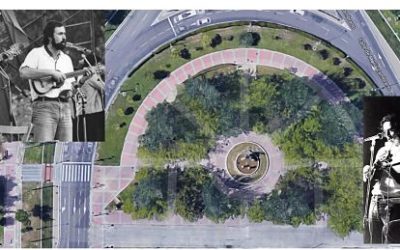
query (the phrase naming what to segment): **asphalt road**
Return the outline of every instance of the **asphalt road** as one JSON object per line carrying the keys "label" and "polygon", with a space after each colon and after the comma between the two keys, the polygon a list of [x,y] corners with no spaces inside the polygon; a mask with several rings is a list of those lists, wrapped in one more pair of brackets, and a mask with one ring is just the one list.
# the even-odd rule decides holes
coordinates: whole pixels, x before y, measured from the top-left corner
{"label": "asphalt road", "polygon": [[59,188],[60,196],[59,194],[60,238],[58,247],[63,248],[84,248],[88,247],[88,233],[90,218],[90,188],[91,168],[91,164],[63,164],[60,171],[61,179]]}

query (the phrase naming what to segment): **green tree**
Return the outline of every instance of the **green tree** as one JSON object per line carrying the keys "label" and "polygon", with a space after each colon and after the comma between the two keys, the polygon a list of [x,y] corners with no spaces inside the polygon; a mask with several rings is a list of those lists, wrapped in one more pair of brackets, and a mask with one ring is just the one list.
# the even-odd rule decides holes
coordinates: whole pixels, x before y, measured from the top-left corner
{"label": "green tree", "polygon": [[132,184],[122,192],[120,196],[123,203],[123,209],[126,213],[130,213],[133,219],[145,219],[143,218],[151,219],[155,218],[158,219],[162,219],[165,215],[168,209],[167,198],[167,170],[154,168],[142,168],[136,175],[134,184]]}
{"label": "green tree", "polygon": [[196,221],[204,216],[204,212],[205,206],[203,196],[203,187],[210,179],[210,178],[206,170],[201,167],[196,166],[187,168],[182,173],[178,174],[177,193],[175,203],[175,212],[181,216],[186,220],[192,222]]}
{"label": "green tree", "polygon": [[227,219],[237,217],[240,213],[240,203],[238,200],[230,198],[222,191],[216,186],[217,184],[215,179],[211,180],[204,186],[203,193],[203,198],[205,206],[205,213],[206,217],[213,221],[217,223],[223,222]]}
{"label": "green tree", "polygon": [[345,146],[340,158],[333,159],[331,164],[332,168],[325,188],[330,195],[328,200],[323,209],[329,216],[328,224],[330,228],[340,236],[343,237],[347,236],[352,230],[362,231],[362,209],[362,175],[360,166],[362,165],[362,160],[361,158],[362,152],[361,145],[354,144]]}
{"label": "green tree", "polygon": [[18,209],[15,216],[15,219],[25,225],[29,225],[30,223],[30,218],[29,218],[30,216],[28,212],[22,209]]}
{"label": "green tree", "polygon": [[266,219],[266,214],[264,208],[261,201],[260,200],[256,200],[249,208],[247,214],[248,217],[250,222],[254,222],[259,223]]}

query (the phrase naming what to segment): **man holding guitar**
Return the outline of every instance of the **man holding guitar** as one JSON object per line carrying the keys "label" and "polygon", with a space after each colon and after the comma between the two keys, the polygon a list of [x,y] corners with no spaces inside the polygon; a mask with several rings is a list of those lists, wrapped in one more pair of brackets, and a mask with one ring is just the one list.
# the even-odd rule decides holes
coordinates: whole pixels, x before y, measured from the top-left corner
{"label": "man holding guitar", "polygon": [[[369,182],[368,187],[372,187],[372,192],[365,195],[371,198],[366,200],[366,216],[369,235],[369,239],[367,243],[400,243],[400,133],[400,128],[395,115],[388,115],[383,117],[380,124],[382,132],[375,136],[366,139],[366,141],[378,140],[382,139],[386,140],[384,146],[379,149],[373,162],[372,167],[368,165],[364,167],[363,171],[364,175],[364,182]],[[369,205],[368,200],[370,200]]]}
{"label": "man holding guitar", "polygon": [[92,74],[91,69],[86,68],[78,74],[72,74],[74,69],[71,58],[62,51],[66,46],[66,30],[62,23],[50,21],[46,26],[43,32],[43,46],[31,50],[20,67],[20,75],[22,79],[29,79],[33,106],[32,120],[34,137],[34,142],[42,142],[55,140],[66,141],[72,141],[72,126],[71,109],[69,101],[75,80],[73,77],[85,74],[79,81],[81,84],[89,78]]}

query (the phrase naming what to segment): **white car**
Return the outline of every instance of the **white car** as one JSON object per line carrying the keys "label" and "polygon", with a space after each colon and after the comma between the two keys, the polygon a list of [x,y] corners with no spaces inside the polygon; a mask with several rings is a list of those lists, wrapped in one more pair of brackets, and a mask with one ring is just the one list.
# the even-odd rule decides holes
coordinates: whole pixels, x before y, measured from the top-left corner
{"label": "white car", "polygon": [[204,18],[197,20],[196,24],[200,26],[201,25],[207,24],[211,22],[211,19],[207,17],[208,18]]}
{"label": "white car", "polygon": [[191,17],[196,15],[198,13],[194,10],[188,10],[190,11],[186,11],[182,13],[177,16],[175,16],[173,20],[174,20],[175,23],[179,22],[183,20]]}
{"label": "white car", "polygon": [[290,10],[290,13],[297,14],[303,16],[305,15],[305,11],[301,10]]}

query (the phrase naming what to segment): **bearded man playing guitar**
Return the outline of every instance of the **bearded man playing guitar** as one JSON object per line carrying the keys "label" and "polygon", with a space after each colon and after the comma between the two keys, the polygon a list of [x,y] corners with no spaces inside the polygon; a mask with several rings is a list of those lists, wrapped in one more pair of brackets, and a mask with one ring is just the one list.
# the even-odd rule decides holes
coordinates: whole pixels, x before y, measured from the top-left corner
{"label": "bearded man playing guitar", "polygon": [[66,30],[63,24],[55,21],[49,21],[43,31],[43,46],[31,50],[20,67],[20,75],[22,79],[29,79],[33,106],[32,120],[34,137],[34,142],[41,142],[57,140],[62,141],[72,141],[72,126],[71,109],[69,101],[74,83],[76,79],[72,78],[78,75],[86,75],[79,80],[80,85],[92,75],[91,69],[86,68],[76,74],[72,74],[74,69],[71,58],[62,51],[66,46]]}
{"label": "bearded man playing guitar", "polygon": [[385,144],[378,151],[373,162],[372,167],[366,165],[363,170],[364,176],[364,182],[368,182],[372,189],[370,194],[367,193],[366,196],[371,197],[369,204],[366,205],[366,212],[367,225],[369,233],[369,239],[366,243],[400,243],[400,133],[400,127],[396,117],[392,114],[383,117],[380,123],[381,130],[376,139],[381,139],[386,140]]}

